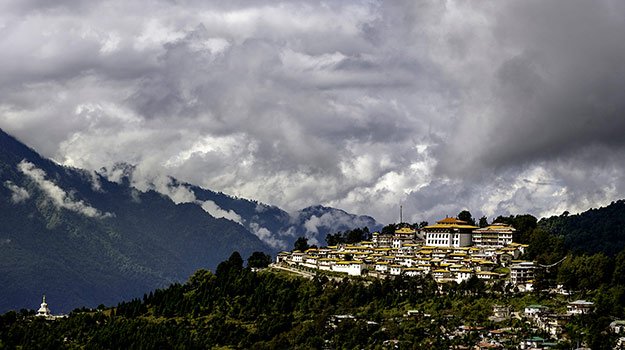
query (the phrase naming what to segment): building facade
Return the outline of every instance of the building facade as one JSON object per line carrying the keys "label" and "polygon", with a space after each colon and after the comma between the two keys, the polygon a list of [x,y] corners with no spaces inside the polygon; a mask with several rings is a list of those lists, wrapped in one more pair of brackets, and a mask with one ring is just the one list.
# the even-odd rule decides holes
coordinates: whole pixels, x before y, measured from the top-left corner
{"label": "building facade", "polygon": [[492,247],[499,248],[507,246],[513,242],[513,235],[516,230],[512,226],[501,223],[493,223],[492,225],[482,228],[474,230],[472,237],[473,245],[477,247]]}
{"label": "building facade", "polygon": [[439,221],[434,225],[424,227],[423,230],[425,232],[426,246],[439,247],[464,247],[472,245],[472,231],[479,228],[469,224],[465,221],[449,217]]}

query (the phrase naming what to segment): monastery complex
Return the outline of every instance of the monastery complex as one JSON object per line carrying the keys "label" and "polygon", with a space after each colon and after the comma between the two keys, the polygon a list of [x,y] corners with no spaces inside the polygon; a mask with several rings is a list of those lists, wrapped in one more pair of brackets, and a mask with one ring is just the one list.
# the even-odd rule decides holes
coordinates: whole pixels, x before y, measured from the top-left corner
{"label": "monastery complex", "polygon": [[474,276],[487,282],[501,280],[505,280],[522,291],[531,290],[536,266],[534,262],[518,260],[528,246],[513,242],[514,228],[506,224],[494,223],[488,227],[480,228],[455,218],[445,218],[432,225],[416,230],[406,227],[397,229],[393,234],[373,233],[371,240],[350,245],[344,244],[319,248],[311,248],[304,252],[298,251],[279,253],[276,259],[277,264],[297,269],[331,271],[352,276],[371,276],[379,278],[385,278],[403,275],[409,276],[430,275],[439,283],[455,282],[460,283]]}

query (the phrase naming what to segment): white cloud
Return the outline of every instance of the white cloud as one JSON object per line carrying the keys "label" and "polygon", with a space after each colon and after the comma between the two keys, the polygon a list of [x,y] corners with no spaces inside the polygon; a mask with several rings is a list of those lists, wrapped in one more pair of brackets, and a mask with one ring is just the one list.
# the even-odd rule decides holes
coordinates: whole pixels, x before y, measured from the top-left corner
{"label": "white cloud", "polygon": [[[399,202],[416,217],[433,220],[438,213],[465,207],[484,214],[510,210],[546,210],[606,204],[625,195],[624,166],[604,161],[625,150],[623,110],[625,45],[620,34],[624,30],[625,6],[610,0],[571,3],[567,1],[479,2],[448,1],[442,2],[389,1],[330,2],[300,1],[173,2],[169,1],[135,2],[113,0],[105,2],[55,3],[9,1],[0,5],[0,126],[43,153],[66,164],[93,170],[123,162],[136,164],[134,182],[144,190],[152,180],[168,175],[225,193],[259,200],[291,211],[319,203],[371,215],[383,222],[396,221]],[[547,193],[519,180],[540,167],[562,189],[549,199]],[[193,195],[163,180],[158,190],[179,202],[192,201]],[[111,171],[109,178],[120,180],[121,171]],[[605,181],[578,181],[593,175]],[[438,197],[440,191],[454,197]]]}
{"label": "white cloud", "polygon": [[257,223],[253,222],[248,226],[251,230],[259,239],[275,249],[286,249],[287,245],[286,241],[276,238],[271,232],[271,231],[264,227],[262,227]]}
{"label": "white cloud", "polygon": [[[160,193],[165,195],[169,197],[173,202],[177,204],[184,203],[191,203],[196,201],[196,197],[194,193],[191,189],[184,185],[180,185],[174,184],[172,178],[165,176],[159,176],[154,178],[146,185],[148,189],[153,189]],[[141,189],[142,185],[134,183],[136,187],[137,186]],[[134,173],[133,176],[134,179]]]}
{"label": "white cloud", "polygon": [[81,200],[74,200],[67,192],[51,181],[46,179],[46,174],[43,170],[38,168],[33,164],[23,159],[17,166],[18,170],[35,182],[51,201],[55,206],[79,213],[88,217],[101,218],[111,217],[113,214],[107,212],[103,213],[99,210],[87,204]]}
{"label": "white cloud", "polygon": [[9,181],[5,181],[4,185],[7,188],[12,191],[11,198],[12,202],[16,204],[23,202],[29,198],[30,198],[30,195],[26,189],[18,186],[13,183],[14,182]]}
{"label": "white cloud", "polygon": [[224,210],[218,206],[215,202],[209,200],[202,202],[201,207],[208,213],[212,216],[216,218],[223,218],[234,221],[240,224],[244,224],[242,219],[241,216],[232,210],[227,210],[229,211]]}

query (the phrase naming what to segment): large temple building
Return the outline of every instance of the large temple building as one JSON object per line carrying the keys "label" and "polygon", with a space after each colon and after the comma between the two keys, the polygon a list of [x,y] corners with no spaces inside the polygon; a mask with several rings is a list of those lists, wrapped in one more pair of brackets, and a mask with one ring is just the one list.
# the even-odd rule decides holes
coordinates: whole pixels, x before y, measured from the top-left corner
{"label": "large temple building", "polygon": [[472,232],[479,227],[471,225],[464,221],[454,218],[448,217],[439,221],[434,225],[427,226],[422,229],[425,231],[426,243],[425,241],[426,246],[441,247],[464,247],[472,245]]}

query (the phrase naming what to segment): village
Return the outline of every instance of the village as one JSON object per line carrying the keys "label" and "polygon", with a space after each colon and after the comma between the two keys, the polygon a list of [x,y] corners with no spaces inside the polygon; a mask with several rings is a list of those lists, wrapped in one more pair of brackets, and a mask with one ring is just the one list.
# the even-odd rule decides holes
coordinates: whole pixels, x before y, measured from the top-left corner
{"label": "village", "polygon": [[504,280],[519,291],[531,291],[533,287],[534,273],[537,266],[534,262],[519,260],[528,245],[513,242],[514,227],[501,223],[495,223],[483,228],[471,225],[465,221],[449,217],[439,221],[434,225],[426,226],[418,230],[407,227],[398,228],[393,234],[373,233],[371,241],[309,249],[305,251],[281,252],[277,255],[276,264],[296,269],[330,271],[351,276],[368,276],[378,278],[385,278],[402,275],[410,276],[431,275],[437,283],[442,284],[450,282],[462,283],[474,276],[488,282]]}
{"label": "village", "polygon": [[[304,251],[284,251],[278,254],[274,266],[301,272],[310,276],[314,273],[324,273],[330,276],[348,276],[367,279],[372,278],[386,279],[401,276],[431,276],[436,282],[441,292],[448,283],[459,284],[475,277],[490,286],[498,282],[506,286],[511,293],[531,292],[534,288],[535,273],[540,269],[547,268],[533,261],[521,260],[528,245],[514,242],[513,238],[516,228],[503,223],[495,223],[481,228],[455,218],[447,217],[434,224],[416,230],[408,227],[400,227],[392,234],[373,233],[370,240],[349,244],[311,248]],[[462,325],[455,329],[446,329],[445,334],[451,339],[470,335],[478,340],[475,349],[496,349],[513,347],[523,349],[540,349],[557,348],[562,340],[568,338],[565,327],[573,317],[594,313],[594,303],[586,300],[572,300],[560,305],[557,309],[549,306],[534,304],[515,309],[510,304],[492,305],[491,325],[508,324],[516,319],[531,327],[529,333],[514,327],[487,327],[480,325]],[[615,335],[625,333],[625,321],[614,321],[608,332]],[[344,320],[353,319],[354,315],[336,315],[329,321],[332,328]],[[430,316],[418,310],[409,310],[403,318],[421,318]],[[568,297],[568,292],[560,287],[549,292]],[[620,338],[615,348],[625,347],[625,338]]]}

